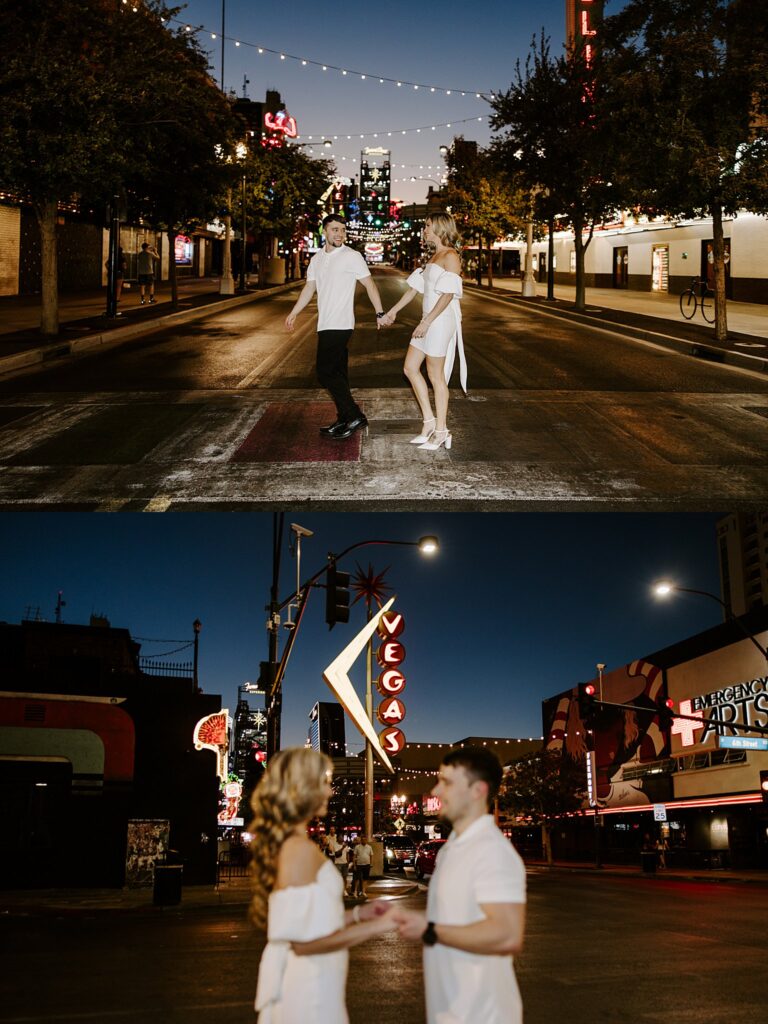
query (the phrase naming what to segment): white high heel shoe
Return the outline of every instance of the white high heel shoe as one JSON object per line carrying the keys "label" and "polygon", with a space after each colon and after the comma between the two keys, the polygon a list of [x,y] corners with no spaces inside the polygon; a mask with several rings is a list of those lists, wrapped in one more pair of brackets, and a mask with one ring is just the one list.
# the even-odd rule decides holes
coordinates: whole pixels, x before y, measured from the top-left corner
{"label": "white high heel shoe", "polygon": [[452,443],[452,434],[447,430],[433,431],[429,440],[419,446],[420,450],[435,451],[444,446],[446,450],[450,450]]}
{"label": "white high heel shoe", "polygon": [[[422,445],[427,442],[428,442],[434,430],[434,425],[436,424],[436,420],[434,417],[423,421],[423,428],[421,434],[411,439],[409,443],[412,444]],[[431,424],[433,426],[429,429],[424,429]]]}

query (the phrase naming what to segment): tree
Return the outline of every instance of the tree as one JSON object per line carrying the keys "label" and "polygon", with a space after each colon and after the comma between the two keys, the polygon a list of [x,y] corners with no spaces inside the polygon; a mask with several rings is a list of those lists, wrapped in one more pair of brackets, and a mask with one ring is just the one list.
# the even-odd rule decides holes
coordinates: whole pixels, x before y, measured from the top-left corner
{"label": "tree", "polygon": [[581,807],[585,785],[584,766],[559,752],[542,749],[514,761],[506,772],[499,797],[499,807],[514,816],[522,817],[541,827],[543,846],[547,863],[552,864],[551,831],[553,820],[559,816],[576,811]]}
{"label": "tree", "polygon": [[601,77],[612,86],[603,93],[606,111],[620,136],[621,161],[616,168],[632,189],[638,206],[652,215],[712,217],[713,233],[712,263],[715,288],[716,336],[719,341],[727,338],[726,284],[723,218],[745,209],[760,213],[768,213],[768,10],[765,5],[742,0],[630,0],[620,13],[606,20],[601,30],[602,50],[598,65]]}
{"label": "tree", "polygon": [[272,239],[277,238],[290,243],[301,229],[314,230],[317,225],[317,202],[327,187],[331,169],[328,161],[309,158],[300,148],[287,146],[249,149],[238,173],[246,177],[246,209],[243,217],[241,192],[237,193],[235,204],[236,216],[242,230],[250,229],[256,238],[259,256],[260,284],[264,283],[267,256],[271,254]]}
{"label": "tree", "polygon": [[518,61],[514,80],[507,91],[497,95],[493,102],[492,128],[498,133],[492,148],[510,175],[522,181],[529,194],[531,203],[545,219],[551,220],[554,211],[573,228],[576,256],[576,309],[585,309],[585,255],[596,226],[621,207],[621,197],[614,181],[615,143],[611,125],[598,117],[598,89],[593,70],[581,49],[574,49],[556,58],[551,55],[549,41],[542,35],[538,43],[534,40],[524,66]]}
{"label": "tree", "polygon": [[478,149],[476,145],[458,137],[446,156],[449,170],[448,184],[442,194],[463,234],[476,238],[478,243],[477,282],[482,284],[482,254],[484,241],[488,251],[488,287],[493,288],[492,244],[508,234],[519,234],[524,229],[525,215],[525,197],[505,167],[499,167],[488,150]]}
{"label": "tree", "polygon": [[[123,5],[110,0],[29,0],[24,4],[2,4],[6,51],[0,74],[0,183],[32,206],[40,228],[42,255],[42,333],[58,334],[58,302],[56,232],[59,205],[79,198],[91,202],[122,193],[129,184],[139,197],[149,194],[152,172],[174,173],[177,192],[184,192],[201,167],[195,147],[208,131],[220,129],[212,111],[223,117],[220,98],[213,100],[214,88],[205,73],[205,61],[191,35],[167,29],[167,21],[179,11],[158,0],[145,0],[141,5]],[[209,152],[217,140],[215,136],[206,139]],[[201,188],[210,184],[200,177]]]}

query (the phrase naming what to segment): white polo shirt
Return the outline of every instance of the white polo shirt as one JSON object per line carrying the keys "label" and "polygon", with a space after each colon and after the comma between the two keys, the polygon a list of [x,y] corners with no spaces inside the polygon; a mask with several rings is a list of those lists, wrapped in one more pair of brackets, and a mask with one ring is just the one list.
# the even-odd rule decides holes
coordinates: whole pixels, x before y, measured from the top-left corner
{"label": "white polo shirt", "polygon": [[317,290],[318,318],[317,331],[353,329],[355,325],[354,308],[354,295],[357,282],[370,276],[370,270],[361,254],[345,245],[343,245],[327,253],[324,247],[314,254],[308,266],[306,280],[315,282]]}
{"label": "white polo shirt", "polygon": [[[496,826],[491,815],[484,815],[458,836],[454,832],[438,853],[435,870],[428,889],[427,918],[437,924],[466,925],[483,919],[481,903],[526,903],[526,883],[524,866],[519,854]],[[428,1024],[522,1024],[522,1005],[511,956],[474,954],[438,944],[424,948],[424,968]]]}

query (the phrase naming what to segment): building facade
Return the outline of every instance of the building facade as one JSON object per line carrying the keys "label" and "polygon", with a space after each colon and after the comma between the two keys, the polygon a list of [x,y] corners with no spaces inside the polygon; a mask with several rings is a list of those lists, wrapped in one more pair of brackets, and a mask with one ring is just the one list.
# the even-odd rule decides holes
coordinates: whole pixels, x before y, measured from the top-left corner
{"label": "building facade", "polygon": [[112,628],[104,619],[90,626],[24,620],[20,625],[0,624],[0,877],[5,887],[70,886],[118,886],[151,881],[151,864],[170,849],[183,861],[185,883],[215,882],[218,793],[216,759],[210,751],[194,749],[193,736],[199,720],[220,710],[220,697],[203,694],[195,684],[192,668],[141,667],[139,646],[125,629]]}
{"label": "building facade", "polygon": [[731,614],[738,616],[753,608],[768,604],[768,512],[735,513],[723,518],[717,525],[718,548],[722,598]]}

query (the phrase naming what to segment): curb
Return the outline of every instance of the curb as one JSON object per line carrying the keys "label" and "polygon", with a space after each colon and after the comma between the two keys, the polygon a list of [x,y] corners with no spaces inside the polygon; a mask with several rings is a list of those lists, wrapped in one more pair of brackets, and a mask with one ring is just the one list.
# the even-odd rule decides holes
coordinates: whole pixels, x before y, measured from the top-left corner
{"label": "curb", "polygon": [[202,306],[198,306],[125,325],[111,330],[86,335],[37,347],[0,357],[0,375],[37,365],[70,355],[87,353],[108,347],[171,327],[219,313],[240,305],[267,299],[302,285],[303,281],[295,281],[257,292],[231,297]]}
{"label": "curb", "polygon": [[715,874],[663,870],[652,873],[643,871],[640,867],[629,870],[619,870],[609,867],[600,868],[584,866],[547,865],[539,862],[527,862],[525,866],[552,873],[577,874],[590,875],[597,878],[610,876],[616,878],[637,879],[655,881],[675,881],[702,882],[719,885],[730,884],[768,886],[768,874],[764,877],[748,877],[736,875],[719,876]]}
{"label": "curb", "polygon": [[690,341],[658,331],[653,331],[614,321],[596,321],[593,317],[576,311],[553,308],[544,308],[522,297],[495,289],[490,290],[471,282],[463,282],[472,290],[510,304],[523,306],[530,311],[546,316],[567,320],[607,333],[621,334],[634,339],[646,341],[694,358],[760,373],[768,373],[768,358],[734,352],[701,341]]}

